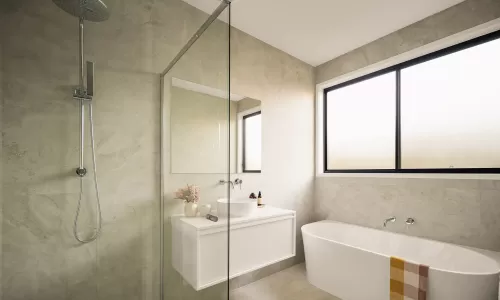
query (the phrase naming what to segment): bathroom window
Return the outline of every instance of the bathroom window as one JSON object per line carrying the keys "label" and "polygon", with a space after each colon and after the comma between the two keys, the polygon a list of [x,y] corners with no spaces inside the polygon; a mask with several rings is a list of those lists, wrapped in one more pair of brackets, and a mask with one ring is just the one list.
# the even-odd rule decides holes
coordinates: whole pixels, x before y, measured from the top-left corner
{"label": "bathroom window", "polygon": [[261,110],[242,115],[242,169],[243,173],[261,173],[261,151],[262,135]]}
{"label": "bathroom window", "polygon": [[487,35],[332,87],[324,90],[324,172],[339,173],[500,173],[500,85],[498,81],[500,74],[500,31]]}
{"label": "bathroom window", "polygon": [[352,170],[361,169],[395,169],[395,137],[394,133],[396,121],[396,114],[395,71],[385,74],[364,80],[328,91],[326,95],[327,100],[325,107],[327,117],[326,121],[327,157],[327,168]]}
{"label": "bathroom window", "polygon": [[483,168],[500,167],[500,39],[403,69],[401,73],[401,122],[402,168]]}

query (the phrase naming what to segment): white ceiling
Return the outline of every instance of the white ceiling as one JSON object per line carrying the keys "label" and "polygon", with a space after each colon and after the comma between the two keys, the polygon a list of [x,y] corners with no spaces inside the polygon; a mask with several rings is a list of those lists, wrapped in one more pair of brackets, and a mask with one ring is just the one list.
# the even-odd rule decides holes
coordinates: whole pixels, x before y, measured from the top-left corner
{"label": "white ceiling", "polygon": [[[232,6],[232,25],[241,30],[311,65],[316,66],[393,32],[459,3],[464,0],[234,0]],[[182,0],[210,14],[221,1],[215,0]]]}

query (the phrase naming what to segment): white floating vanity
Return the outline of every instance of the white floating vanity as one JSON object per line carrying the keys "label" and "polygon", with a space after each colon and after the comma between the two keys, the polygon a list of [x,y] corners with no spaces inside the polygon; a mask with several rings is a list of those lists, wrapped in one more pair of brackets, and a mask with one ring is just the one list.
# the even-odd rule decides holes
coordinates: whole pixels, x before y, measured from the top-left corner
{"label": "white floating vanity", "polygon": [[[252,216],[230,218],[230,224],[229,278],[233,278],[294,256],[296,247],[296,215],[294,211],[270,207],[258,208]],[[201,217],[191,218],[180,216],[172,218],[172,259],[174,267],[195,290],[199,290],[209,287],[227,280],[228,248],[228,218],[220,218],[218,222],[213,222]]]}

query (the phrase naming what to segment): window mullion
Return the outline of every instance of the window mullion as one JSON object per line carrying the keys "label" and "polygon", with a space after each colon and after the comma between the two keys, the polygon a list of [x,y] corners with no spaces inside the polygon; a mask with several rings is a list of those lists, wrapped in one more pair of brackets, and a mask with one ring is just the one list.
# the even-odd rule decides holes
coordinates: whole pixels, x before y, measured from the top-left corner
{"label": "window mullion", "polygon": [[395,132],[396,136],[395,140],[396,142],[395,149],[396,153],[395,158],[396,160],[395,165],[395,169],[400,171],[401,167],[401,70],[397,68],[396,73],[396,128]]}

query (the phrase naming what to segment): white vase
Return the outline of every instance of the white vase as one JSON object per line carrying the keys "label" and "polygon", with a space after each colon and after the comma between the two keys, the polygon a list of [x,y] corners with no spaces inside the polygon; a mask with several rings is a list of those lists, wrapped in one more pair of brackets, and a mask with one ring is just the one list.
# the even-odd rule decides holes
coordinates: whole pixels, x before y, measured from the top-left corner
{"label": "white vase", "polygon": [[196,217],[196,216],[198,212],[198,204],[194,203],[185,203],[184,208],[184,213],[186,217]]}

